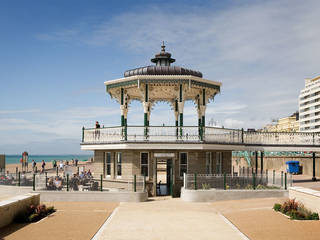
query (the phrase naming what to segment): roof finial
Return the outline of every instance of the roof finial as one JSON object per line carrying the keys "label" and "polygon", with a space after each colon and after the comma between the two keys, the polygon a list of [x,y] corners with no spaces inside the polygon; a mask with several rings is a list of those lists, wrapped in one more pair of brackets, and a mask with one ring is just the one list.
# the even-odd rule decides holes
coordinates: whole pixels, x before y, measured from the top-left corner
{"label": "roof finial", "polygon": [[164,41],[162,41],[162,47],[161,45],[162,50],[160,51],[165,52],[165,48]]}

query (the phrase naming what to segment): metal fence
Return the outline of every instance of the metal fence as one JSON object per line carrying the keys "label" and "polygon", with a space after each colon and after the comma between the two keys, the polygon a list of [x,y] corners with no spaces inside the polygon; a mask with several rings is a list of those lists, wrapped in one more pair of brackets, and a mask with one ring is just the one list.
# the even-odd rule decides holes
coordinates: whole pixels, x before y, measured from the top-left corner
{"label": "metal fence", "polygon": [[184,188],[187,189],[199,190],[200,189],[204,190],[209,189],[226,189],[224,190],[233,189],[286,189],[292,185],[293,180],[291,174],[281,172],[281,173],[273,171],[266,171],[266,172],[257,174],[250,172],[243,174],[184,174]]}
{"label": "metal fence", "polygon": [[140,192],[145,191],[145,177],[141,176],[128,176],[118,180],[106,179],[103,178],[101,174],[99,178],[95,178],[91,176],[87,176],[79,174],[67,174],[58,172],[56,173],[23,173],[19,172],[15,173],[10,173],[0,172],[0,185],[15,186],[26,186],[31,188],[35,191],[43,190],[48,191],[117,191],[125,191]]}

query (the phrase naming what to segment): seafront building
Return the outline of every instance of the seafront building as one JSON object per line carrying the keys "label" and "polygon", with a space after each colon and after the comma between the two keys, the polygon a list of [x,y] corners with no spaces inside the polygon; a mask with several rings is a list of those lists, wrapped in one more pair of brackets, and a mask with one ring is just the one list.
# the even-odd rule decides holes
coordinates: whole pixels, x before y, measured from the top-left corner
{"label": "seafront building", "polygon": [[300,127],[300,131],[307,132],[320,132],[320,76],[310,79],[305,79],[305,88],[301,90],[299,97],[299,107],[300,121],[299,119]]}
{"label": "seafront building", "polygon": [[298,132],[299,130],[299,113],[297,112],[289,116],[278,119],[276,123],[270,124],[265,125],[262,130],[262,131],[267,132]]}

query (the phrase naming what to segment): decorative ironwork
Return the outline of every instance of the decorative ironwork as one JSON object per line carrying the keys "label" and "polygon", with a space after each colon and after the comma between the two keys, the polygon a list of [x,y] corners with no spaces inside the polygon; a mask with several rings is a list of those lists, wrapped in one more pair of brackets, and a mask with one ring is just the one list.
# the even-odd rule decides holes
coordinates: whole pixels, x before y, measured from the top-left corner
{"label": "decorative ironwork", "polygon": [[272,133],[264,132],[249,132],[241,130],[211,127],[202,127],[200,132],[198,126],[128,126],[125,127],[109,127],[97,129],[83,129],[83,137],[82,144],[89,144],[115,143],[120,142],[169,142],[178,143],[182,142],[207,143],[221,144],[252,145],[283,146],[283,145],[292,146],[320,146],[320,133],[284,132],[276,132]]}

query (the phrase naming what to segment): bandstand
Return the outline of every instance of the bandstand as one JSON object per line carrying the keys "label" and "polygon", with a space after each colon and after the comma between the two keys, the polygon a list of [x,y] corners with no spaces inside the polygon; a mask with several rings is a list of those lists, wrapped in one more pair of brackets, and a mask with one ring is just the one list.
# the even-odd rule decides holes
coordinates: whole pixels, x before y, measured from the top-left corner
{"label": "bandstand", "polygon": [[[143,176],[146,180],[146,188],[149,194],[153,196],[160,194],[178,196],[183,183],[183,173],[211,174],[232,173],[232,151],[255,151],[256,161],[255,167],[257,173],[258,161],[258,151],[260,151],[260,169],[263,170],[263,151],[293,151],[312,152],[312,158],[313,180],[316,180],[316,153],[320,148],[320,133],[300,132],[268,132],[246,131],[242,129],[230,129],[205,126],[205,114],[208,103],[213,100],[216,94],[220,92],[221,83],[215,81],[204,79],[201,72],[170,65],[175,61],[162,44],[162,50],[150,61],[156,64],[125,71],[123,78],[107,81],[105,83],[107,93],[120,104],[121,120],[119,126],[98,128],[82,128],[82,135],[81,149],[94,151],[94,172],[97,177],[103,175],[104,186],[119,188],[134,176]],[[157,101],[167,101],[171,106],[167,114],[175,114],[175,126],[154,126],[150,124],[150,114],[154,105]],[[127,124],[129,106],[134,99],[140,101],[144,110],[144,126],[131,126]],[[183,122],[184,105],[185,101],[194,101],[198,115],[198,126],[185,126]]]}
{"label": "bandstand", "polygon": [[[96,129],[84,129],[82,149],[87,150],[94,150],[95,174],[102,174],[106,181],[110,180],[110,182],[119,181],[133,175],[145,175],[147,180],[147,188],[150,195],[168,194],[179,195],[183,180],[183,173],[231,173],[231,151],[226,149],[204,146],[203,137],[205,133],[205,114],[208,102],[213,101],[216,94],[220,92],[221,83],[203,78],[201,72],[170,65],[175,62],[170,53],[166,52],[164,43],[160,52],[151,61],[154,65],[134,69],[125,71],[123,78],[107,81],[105,83],[107,93],[120,104],[121,122],[119,127]],[[171,106],[167,113],[175,115],[175,126],[150,126],[150,114],[154,105],[159,101],[168,102]],[[127,120],[130,103],[134,100],[140,101],[144,110],[144,126],[127,126]],[[184,126],[183,117],[185,101],[194,101],[198,115],[198,126]],[[157,184],[160,192],[155,189]],[[161,180],[162,185],[158,185]]]}

